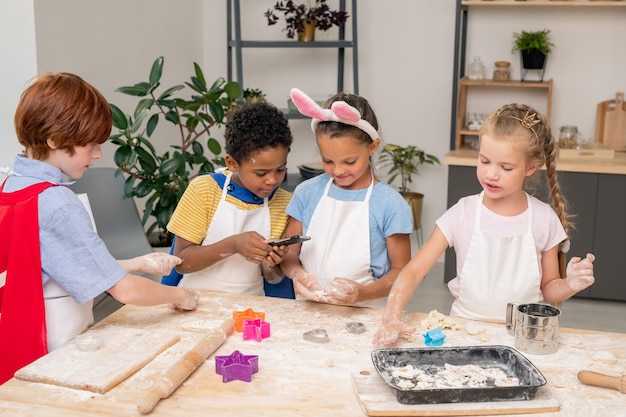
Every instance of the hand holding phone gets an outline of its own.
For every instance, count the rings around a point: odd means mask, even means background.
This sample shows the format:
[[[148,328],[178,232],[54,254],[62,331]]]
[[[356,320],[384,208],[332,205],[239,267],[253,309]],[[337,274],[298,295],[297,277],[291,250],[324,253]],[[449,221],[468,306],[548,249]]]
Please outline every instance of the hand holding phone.
[[[273,241],[267,242],[272,246],[277,246],[290,245],[303,242],[311,239],[310,236],[306,236],[296,235],[290,237]]]

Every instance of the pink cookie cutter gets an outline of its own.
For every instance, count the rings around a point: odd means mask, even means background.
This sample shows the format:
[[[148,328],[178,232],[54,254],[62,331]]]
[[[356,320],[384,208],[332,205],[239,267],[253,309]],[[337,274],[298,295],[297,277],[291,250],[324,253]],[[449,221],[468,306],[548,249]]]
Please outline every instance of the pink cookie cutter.
[[[263,321],[260,319],[249,320],[245,319],[247,320],[243,320],[243,340],[255,340],[260,342],[265,338],[270,337],[270,323]]]
[[[240,380],[246,382],[251,382],[252,375],[258,372],[258,355],[245,355],[236,349],[231,355],[223,356],[216,356],[215,359],[216,373],[222,376],[223,384],[234,380]]]
[[[235,321],[235,330],[238,332],[242,332],[243,328],[244,320],[252,320],[259,319],[264,322],[265,318],[265,312],[257,312],[249,308],[243,311],[234,311],[232,316]]]

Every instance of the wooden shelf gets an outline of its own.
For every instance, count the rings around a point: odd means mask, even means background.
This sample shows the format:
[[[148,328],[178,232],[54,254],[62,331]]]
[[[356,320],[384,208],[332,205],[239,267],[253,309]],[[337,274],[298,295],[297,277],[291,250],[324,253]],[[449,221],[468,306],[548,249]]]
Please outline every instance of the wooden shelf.
[[[468,92],[469,87],[493,89],[504,89],[508,88],[519,89],[534,89],[545,90],[546,98],[546,110],[545,115],[547,124],[550,125],[553,81],[551,80],[540,82],[531,82],[514,80],[506,81],[484,80],[471,80],[464,76],[459,82],[459,92],[458,96],[455,145],[454,149],[461,149],[466,146],[465,137],[478,136],[478,131],[468,129],[466,120]]]
[[[626,0],[606,1],[580,0],[561,0],[557,1],[547,0],[531,0],[527,1],[499,0],[461,0],[461,6],[497,6],[520,7],[601,7],[622,7],[626,6]]]

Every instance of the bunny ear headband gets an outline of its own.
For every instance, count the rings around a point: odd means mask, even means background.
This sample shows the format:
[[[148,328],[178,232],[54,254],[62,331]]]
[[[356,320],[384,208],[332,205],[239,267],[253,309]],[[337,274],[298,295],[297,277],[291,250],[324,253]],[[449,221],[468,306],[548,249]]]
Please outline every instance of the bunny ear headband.
[[[306,116],[312,117],[311,127],[314,133],[318,124],[322,121],[334,121],[354,126],[368,134],[373,141],[380,137],[376,129],[367,121],[361,118],[360,112],[355,108],[343,101],[337,101],[332,103],[330,109],[323,109],[312,99],[302,91],[296,88],[291,88],[290,95],[292,100],[300,112]]]

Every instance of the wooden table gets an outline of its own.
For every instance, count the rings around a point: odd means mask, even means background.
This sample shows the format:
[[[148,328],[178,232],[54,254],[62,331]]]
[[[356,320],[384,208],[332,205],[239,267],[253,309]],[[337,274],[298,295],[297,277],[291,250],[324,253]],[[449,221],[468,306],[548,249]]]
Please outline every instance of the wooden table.
[[[0,416],[70,417],[75,416],[138,416],[137,407],[138,399],[149,389],[155,376],[166,369],[195,343],[202,333],[218,325],[234,311],[243,311],[249,308],[265,313],[265,321],[271,324],[271,336],[261,341],[243,340],[241,333],[235,333],[168,398],[161,401],[150,415],[157,416],[333,416],[366,416],[353,389],[352,377],[366,370],[375,375],[370,355],[375,346],[371,345],[372,336],[379,326],[383,310],[341,307],[291,300],[207,292],[202,294],[198,309],[193,312],[176,312],[165,307],[123,307],[88,331],[96,333],[106,325],[180,336],[181,340],[132,376],[104,394],[21,380],[14,378],[0,387]],[[576,378],[581,369],[622,372],[626,366],[626,334],[562,329],[558,353],[550,355],[526,355],[542,372],[549,382],[544,388],[560,402],[561,412],[532,415],[577,416],[614,416],[626,409],[626,395],[614,390],[581,385]],[[444,346],[479,345],[513,345],[514,341],[502,324],[472,322],[454,318],[461,330],[444,330],[447,336]],[[235,381],[223,383],[222,377],[215,372],[215,355],[229,355],[236,350],[246,355],[258,355],[258,373],[254,374],[251,382]],[[397,347],[424,347],[420,325],[426,314],[410,313],[407,320],[418,327],[418,336],[401,339]],[[329,336],[328,343],[313,343],[303,339],[303,333],[316,328],[325,328]],[[617,357],[618,363],[610,366],[592,360],[593,354],[599,351],[610,352]],[[347,322],[362,322],[368,330],[361,334],[348,333],[345,328]],[[95,351],[93,366],[103,365],[109,359]],[[469,327],[482,329],[481,334],[469,335]]]

